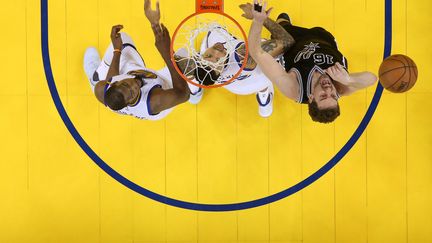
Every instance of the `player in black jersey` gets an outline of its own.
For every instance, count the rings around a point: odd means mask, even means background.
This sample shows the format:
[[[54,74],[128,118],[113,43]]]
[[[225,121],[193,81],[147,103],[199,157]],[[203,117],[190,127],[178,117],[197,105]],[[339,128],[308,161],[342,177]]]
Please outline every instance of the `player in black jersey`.
[[[328,123],[332,122],[340,115],[340,111],[338,101],[339,97],[349,95],[358,90],[363,89],[372,85],[376,82],[377,78],[372,72],[364,72],[349,74],[347,70],[348,68],[347,61],[343,55],[339,52],[337,45],[332,34],[319,27],[308,29],[292,25],[290,20],[287,14],[281,14],[277,22],[294,38],[295,43],[284,55],[284,59],[285,63],[283,67],[278,63],[272,57],[262,50],[260,43],[263,23],[268,17],[271,10],[266,10],[266,3],[262,6],[255,0],[253,5],[257,6],[253,12],[254,18],[249,35],[249,50],[250,54],[258,64],[266,75],[279,89],[285,96],[297,102],[309,105],[309,113],[313,121],[324,123]]]

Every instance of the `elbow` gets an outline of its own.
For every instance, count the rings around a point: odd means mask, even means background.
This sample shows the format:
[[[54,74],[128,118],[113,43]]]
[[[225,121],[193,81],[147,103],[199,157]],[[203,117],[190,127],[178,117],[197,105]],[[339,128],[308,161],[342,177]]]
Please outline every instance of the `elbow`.
[[[295,43],[295,41],[289,34],[283,41],[283,53],[287,52]]]
[[[188,90],[187,92],[183,93],[183,95],[181,97],[181,102],[184,103],[188,101],[190,97],[190,91]]]
[[[177,95],[177,99],[179,102],[180,103],[184,103],[188,101],[190,97],[190,91],[188,87],[187,88],[187,84],[185,88],[185,89],[178,90],[176,93]]]
[[[179,103],[183,103],[189,100],[190,94],[190,90],[187,83],[183,78],[179,77],[177,79],[173,79],[173,90],[175,98]]]

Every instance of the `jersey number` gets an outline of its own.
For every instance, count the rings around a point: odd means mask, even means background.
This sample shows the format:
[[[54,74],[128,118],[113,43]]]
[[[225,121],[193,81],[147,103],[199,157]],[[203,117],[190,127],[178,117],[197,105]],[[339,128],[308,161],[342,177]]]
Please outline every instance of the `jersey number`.
[[[318,65],[327,64],[331,65],[334,64],[333,60],[333,56],[327,55],[325,55],[321,53],[318,53],[313,55],[314,61],[314,63]]]

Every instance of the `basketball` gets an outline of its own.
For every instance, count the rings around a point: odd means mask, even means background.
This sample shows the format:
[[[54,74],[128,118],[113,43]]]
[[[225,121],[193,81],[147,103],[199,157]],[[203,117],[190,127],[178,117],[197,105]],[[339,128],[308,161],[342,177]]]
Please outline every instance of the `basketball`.
[[[385,89],[391,92],[396,93],[402,93],[407,91],[411,89],[415,84],[417,79],[418,73],[417,67],[413,60],[407,56],[399,54],[397,54],[389,57],[384,60],[380,66],[379,71],[379,78],[380,82]]]

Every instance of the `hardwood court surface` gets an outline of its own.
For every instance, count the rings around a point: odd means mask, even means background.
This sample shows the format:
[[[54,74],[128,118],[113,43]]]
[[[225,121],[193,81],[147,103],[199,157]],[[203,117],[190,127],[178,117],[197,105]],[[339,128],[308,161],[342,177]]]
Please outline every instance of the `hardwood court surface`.
[[[44,73],[41,50],[40,1],[30,0],[2,1],[0,13],[3,31],[0,54],[2,75],[0,130],[1,137],[0,188],[0,242],[51,243],[76,242],[83,243],[234,242],[314,243],[339,242],[397,243],[401,242],[422,243],[432,242],[432,84],[430,34],[432,2],[427,0],[393,0],[393,52],[408,55],[418,64],[419,80],[409,93],[397,95],[384,92],[376,113],[367,130],[345,158],[325,176],[299,193],[272,204],[244,211],[219,213],[197,212],[167,206],[134,193],[108,176],[93,163],[70,136],[54,106]],[[268,119],[259,118],[255,96],[237,96],[221,89],[207,91],[200,105],[185,104],[178,107],[164,120],[156,122],[142,121],[112,113],[99,104],[91,92],[82,67],[82,59],[85,47],[96,46],[102,55],[110,41],[109,34],[112,25],[121,23],[134,39],[148,66],[157,70],[164,65],[154,45],[153,32],[144,16],[142,0],[117,1],[113,0],[49,0],[49,36],[51,61],[56,84],[69,116],[85,140],[108,164],[128,178],[150,190],[173,198],[200,203],[232,203],[260,198],[283,190],[305,178],[322,166],[342,147],[357,127],[371,100],[375,87],[357,93],[340,101],[342,116],[332,125],[322,125],[312,122],[307,113],[307,108],[291,102],[276,91],[273,115]],[[384,1],[372,0],[271,0],[269,5],[274,6],[273,19],[281,12],[288,12],[295,24],[308,27],[322,26],[334,34],[342,51],[348,58],[351,72],[366,70],[377,72],[384,53]],[[162,20],[172,33],[179,22],[194,11],[194,1],[161,0]],[[238,1],[226,0],[225,11],[240,21],[247,32],[251,23],[241,18]]]

